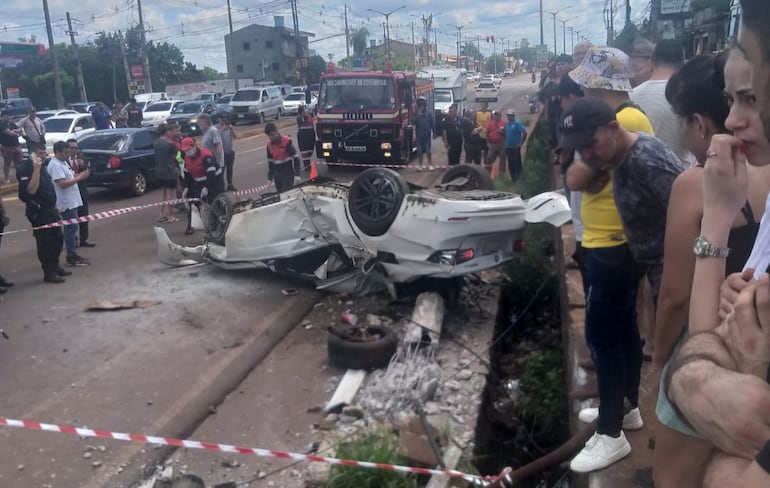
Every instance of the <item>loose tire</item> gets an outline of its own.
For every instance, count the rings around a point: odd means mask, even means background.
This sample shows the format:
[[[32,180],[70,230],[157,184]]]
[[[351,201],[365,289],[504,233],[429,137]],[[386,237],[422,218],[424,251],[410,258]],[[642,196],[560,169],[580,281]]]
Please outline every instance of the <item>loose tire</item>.
[[[442,177],[441,184],[448,184],[458,178],[466,178],[467,182],[459,186],[449,185],[450,189],[462,191],[465,190],[494,190],[494,182],[489,174],[482,166],[466,164],[461,164],[450,168]]]
[[[327,346],[329,362],[334,366],[347,369],[362,369],[367,370],[386,367],[397,350],[398,341],[394,332],[386,327],[376,326],[367,326],[368,332],[381,336],[371,341],[361,342],[342,338],[330,332],[327,337]]]
[[[137,197],[142,195],[146,192],[147,186],[147,179],[144,173],[138,171],[131,175],[130,185],[129,189],[132,195]]]
[[[224,245],[226,232],[228,228],[233,214],[235,206],[239,201],[237,196],[232,192],[222,192],[211,203],[208,210],[208,214],[205,221],[208,240],[217,244]]]
[[[358,175],[352,182],[349,190],[348,203],[350,214],[353,221],[362,232],[369,236],[380,236],[386,233],[394,221],[400,209],[402,201],[409,190],[408,185],[400,175],[392,170],[384,168],[371,168]]]

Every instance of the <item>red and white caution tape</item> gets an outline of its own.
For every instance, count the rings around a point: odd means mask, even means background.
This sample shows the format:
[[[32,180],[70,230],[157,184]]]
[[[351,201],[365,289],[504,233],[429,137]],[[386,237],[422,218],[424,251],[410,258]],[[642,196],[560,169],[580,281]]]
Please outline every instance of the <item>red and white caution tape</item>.
[[[105,219],[163,205],[173,205],[199,201],[197,198],[183,198],[148,204],[128,207],[90,214],[85,216],[62,220],[55,222],[34,227],[7,231],[0,234],[0,236],[24,232],[65,226]],[[235,192],[234,193],[238,195],[242,195],[261,192],[271,187],[271,183],[260,186]]]
[[[479,486],[486,486],[490,483],[496,481],[505,475],[507,471],[496,477],[482,477],[453,470],[445,470],[431,469],[344,459],[322,456],[256,448],[242,447],[226,444],[212,443],[148,435],[114,432],[69,426],[34,422],[4,418],[0,416],[0,425],[27,429],[61,433],[67,433],[85,437],[95,437],[149,444],[198,449],[218,452],[235,453],[263,457],[325,463],[339,465],[425,475],[438,475],[453,478],[460,478]]]

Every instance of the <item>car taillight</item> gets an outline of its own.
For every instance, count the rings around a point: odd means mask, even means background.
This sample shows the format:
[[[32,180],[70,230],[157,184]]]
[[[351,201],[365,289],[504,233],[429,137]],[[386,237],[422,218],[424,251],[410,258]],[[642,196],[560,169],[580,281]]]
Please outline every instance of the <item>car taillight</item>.
[[[513,251],[516,252],[521,252],[524,250],[525,246],[525,240],[515,240],[513,246]]]
[[[428,259],[428,261],[444,265],[454,265],[466,262],[472,260],[475,255],[474,249],[464,249],[462,250],[447,250],[434,252]]]
[[[117,156],[114,155],[109,158],[108,163],[108,167],[112,169],[116,169],[120,166],[121,162],[121,159]]]
[[[474,258],[474,254],[475,254],[473,249],[466,249],[458,251],[456,259],[456,263],[461,263],[469,261]]]

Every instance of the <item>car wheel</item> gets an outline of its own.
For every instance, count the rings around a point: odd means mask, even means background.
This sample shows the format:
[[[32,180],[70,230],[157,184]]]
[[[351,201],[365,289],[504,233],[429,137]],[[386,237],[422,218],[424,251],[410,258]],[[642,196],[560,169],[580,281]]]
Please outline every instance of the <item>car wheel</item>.
[[[397,350],[398,341],[394,332],[388,328],[380,326],[369,326],[365,327],[350,327],[329,333],[327,337],[327,347],[329,362],[334,366],[346,369],[362,369],[367,370],[386,367]]]
[[[384,168],[371,168],[358,175],[351,184],[348,197],[348,204],[352,220],[363,233],[369,236],[379,236],[385,234],[395,220],[405,196],[409,191],[408,185],[400,175],[392,170]]]
[[[130,181],[131,181],[130,191],[133,196],[139,196],[143,195],[146,191],[147,187],[147,179],[145,174],[140,171],[133,174]]]
[[[490,175],[482,166],[465,164],[461,164],[450,168],[442,177],[441,184],[450,189],[458,191],[473,190],[494,190],[494,183]]]
[[[264,124],[265,122],[265,118],[264,113],[260,112],[258,116],[258,120],[257,123],[260,124]]]
[[[235,207],[239,200],[236,194],[232,192],[224,192],[217,195],[211,203],[208,210],[208,214],[206,220],[206,228],[208,240],[217,244],[224,245],[226,232],[229,226]]]
[[[279,107],[278,112],[277,110],[276,120],[278,120],[284,115],[284,111],[283,109]]]

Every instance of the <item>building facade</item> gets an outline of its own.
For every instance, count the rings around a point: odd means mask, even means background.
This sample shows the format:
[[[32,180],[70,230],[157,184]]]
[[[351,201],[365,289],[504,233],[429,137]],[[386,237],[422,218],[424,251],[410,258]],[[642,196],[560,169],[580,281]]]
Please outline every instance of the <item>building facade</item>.
[[[276,83],[301,84],[301,68],[306,67],[309,54],[308,39],[315,34],[300,31],[299,38],[295,37],[293,29],[285,28],[283,16],[275,16],[273,26],[267,26],[252,24],[224,36],[229,78],[252,78],[256,81],[268,81]]]

